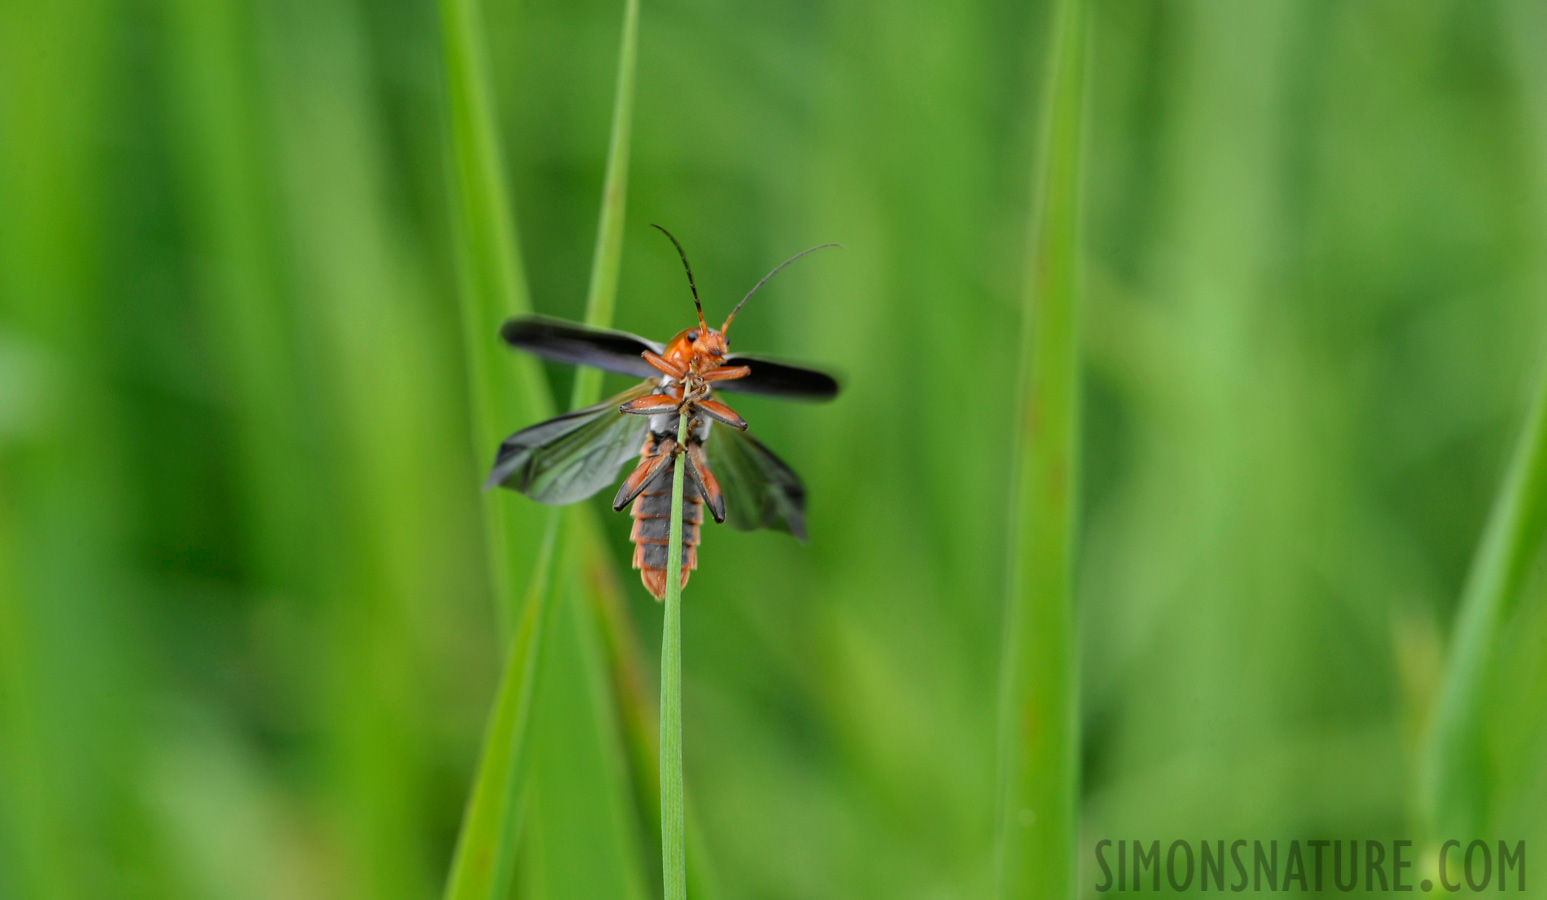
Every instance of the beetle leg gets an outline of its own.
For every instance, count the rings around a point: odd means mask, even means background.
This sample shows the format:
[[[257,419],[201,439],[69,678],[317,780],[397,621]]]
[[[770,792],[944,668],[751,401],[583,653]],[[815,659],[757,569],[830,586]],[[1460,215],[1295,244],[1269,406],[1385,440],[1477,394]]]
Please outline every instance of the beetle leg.
[[[680,381],[686,376],[687,372],[686,368],[655,353],[647,350],[641,354],[642,358],[651,366],[664,374]]]
[[[619,409],[621,413],[635,415],[651,415],[676,410],[680,404],[680,400],[668,394],[652,394],[643,397],[637,398],[621,405]]]
[[[723,366],[706,372],[702,377],[703,381],[710,382],[732,380],[745,377],[750,374],[751,370],[749,366]]]
[[[695,482],[716,523],[723,523],[726,515],[724,496],[719,484],[709,467],[702,445],[695,441],[688,444],[686,456],[686,468]]]
[[[652,454],[644,457],[629,476],[624,481],[614,499],[613,506],[614,511],[620,511],[636,498],[674,456],[677,442],[672,438],[666,438],[653,448]]]
[[[695,404],[698,410],[710,418],[742,431],[746,430],[747,424],[743,418],[727,406],[717,401],[708,399],[699,399]]]

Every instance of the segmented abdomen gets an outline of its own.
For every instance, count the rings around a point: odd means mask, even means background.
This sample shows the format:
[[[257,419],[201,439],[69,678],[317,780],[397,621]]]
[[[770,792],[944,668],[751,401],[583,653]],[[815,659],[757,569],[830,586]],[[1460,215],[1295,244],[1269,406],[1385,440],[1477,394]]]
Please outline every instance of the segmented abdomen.
[[[656,599],[664,599],[667,583],[671,499],[675,465],[668,463],[635,500],[631,512],[634,522],[629,539],[635,544],[632,566],[640,571],[642,582]],[[683,487],[681,585],[685,586],[693,569],[697,566],[696,551],[703,514],[702,498],[695,482],[684,473],[686,481]],[[642,454],[647,456],[657,449],[654,436],[648,437]]]

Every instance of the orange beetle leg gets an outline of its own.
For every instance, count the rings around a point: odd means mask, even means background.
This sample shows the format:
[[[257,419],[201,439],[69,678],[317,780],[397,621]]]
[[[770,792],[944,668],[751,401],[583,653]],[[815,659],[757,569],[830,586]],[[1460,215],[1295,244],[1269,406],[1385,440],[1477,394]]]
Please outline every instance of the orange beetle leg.
[[[613,502],[613,511],[620,511],[636,498],[674,456],[676,443],[673,439],[667,438],[657,447],[654,455],[642,458],[638,465],[622,484]]]
[[[749,366],[727,366],[711,370],[703,375],[702,379],[707,382],[723,381],[743,378],[750,374],[751,370]]]
[[[641,354],[642,358],[651,366],[666,375],[679,380],[684,379],[687,373],[686,368],[655,353],[647,350]]]
[[[716,523],[723,523],[726,513],[723,493],[717,480],[710,469],[701,444],[689,443],[687,452],[688,470],[696,483]]]
[[[697,401],[695,405],[699,410],[710,418],[740,430],[744,430],[748,427],[746,421],[735,412],[727,406],[715,400],[702,399]]]
[[[652,415],[677,410],[680,401],[676,398],[666,394],[652,394],[627,402],[619,407],[621,413],[635,415]]]

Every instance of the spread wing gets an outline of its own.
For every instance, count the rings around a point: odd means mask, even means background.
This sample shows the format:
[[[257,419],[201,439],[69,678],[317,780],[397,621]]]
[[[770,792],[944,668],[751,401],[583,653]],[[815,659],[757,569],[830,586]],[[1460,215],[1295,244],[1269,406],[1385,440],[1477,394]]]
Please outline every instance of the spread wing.
[[[659,378],[659,373],[641,359],[643,351],[663,352],[664,346],[625,332],[594,328],[540,316],[529,316],[507,320],[501,327],[501,336],[510,345],[550,360],[589,366],[611,372],[643,378]]]
[[[726,427],[713,427],[705,446],[709,467],[718,480],[723,493],[726,512],[726,523],[739,530],[773,529],[787,532],[802,541],[806,540],[804,513],[805,489],[798,475],[763,444],[747,433]]]
[[[746,366],[752,371],[743,378],[715,383],[715,389],[720,390],[793,399],[830,400],[838,394],[840,387],[838,381],[830,375],[813,369],[756,356],[732,354],[726,358],[724,366]]]
[[[619,405],[650,393],[654,386],[647,382],[596,405],[568,413],[516,432],[502,443],[484,490],[503,485],[548,505],[563,505],[584,499],[613,484],[623,463],[639,453],[648,427],[648,417],[620,414]]]

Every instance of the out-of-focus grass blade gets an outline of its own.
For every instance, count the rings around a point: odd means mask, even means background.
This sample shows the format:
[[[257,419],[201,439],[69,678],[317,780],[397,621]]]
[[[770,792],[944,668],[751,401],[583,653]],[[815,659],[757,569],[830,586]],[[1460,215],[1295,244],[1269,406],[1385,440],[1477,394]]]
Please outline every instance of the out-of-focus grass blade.
[[[500,421],[531,421],[546,413],[528,390],[528,415],[497,416],[503,373],[493,368],[485,348],[505,316],[527,306],[515,249],[515,229],[506,202],[479,39],[478,10],[473,0],[443,0],[441,7],[454,156],[466,249],[463,315],[475,408],[475,440],[480,448],[497,446]],[[561,512],[553,511],[549,521],[516,638],[510,652],[446,890],[447,898],[499,897],[508,889],[517,850],[516,835],[525,800],[532,713],[545,625],[559,578],[580,577],[585,585],[599,590],[616,580],[586,578],[584,572],[547,574],[560,539]],[[587,323],[603,327],[611,322],[621,256],[633,100],[638,10],[637,0],[626,2],[612,130],[586,319]],[[600,373],[580,371],[573,393],[574,405],[593,403],[600,391]],[[600,543],[586,510],[575,510],[568,531],[588,549]],[[624,882],[632,893],[643,893],[637,857],[624,848]],[[620,601],[597,603],[612,632],[623,628]],[[491,539],[491,556],[510,557],[519,547],[508,535]],[[516,578],[507,571],[494,575],[495,589],[508,591]],[[524,383],[538,384],[536,367],[523,358]],[[491,534],[502,525],[495,514],[490,516]],[[605,644],[609,649],[621,645],[616,635]],[[619,833],[626,845],[631,828]],[[595,660],[583,653],[576,660]]]
[[[1530,565],[1547,541],[1547,379],[1545,375],[1538,387],[1465,584],[1455,632],[1427,744],[1423,777],[1423,799],[1433,837],[1470,839],[1482,833],[1489,822],[1490,768],[1486,757],[1485,688],[1494,670],[1496,650],[1514,611]]]
[[[625,607],[625,596],[596,520],[587,510],[577,510],[582,578],[600,620],[598,624],[613,679],[611,687],[632,778],[639,821],[650,844],[642,858],[648,859],[659,848],[661,813],[659,783],[659,723],[645,674],[645,660],[637,631]],[[707,900],[720,896],[717,879],[694,809],[690,793],[685,798],[688,888],[691,897]]]
[[[1541,835],[1541,753],[1547,734],[1540,726],[1547,703],[1547,672],[1540,664],[1541,647],[1547,646],[1547,617],[1540,560],[1547,534],[1547,373],[1544,369],[1463,588],[1459,613],[1425,748],[1420,798],[1433,841],[1455,838],[1465,841],[1491,834],[1532,839]],[[1547,20],[1538,4],[1510,3],[1502,5],[1504,29],[1517,70],[1519,97],[1535,162],[1547,158],[1547,71],[1532,37]],[[1529,192],[1540,225],[1545,197],[1536,178],[1537,191]],[[1542,273],[1538,264],[1534,284],[1540,285]]]
[[[508,202],[481,44],[481,17],[477,0],[443,0],[439,5],[442,31],[461,280],[460,303],[470,390],[475,458],[497,445],[508,423],[537,421],[552,410],[535,363],[524,357],[499,358],[495,353],[499,324],[509,315],[530,310],[514,220]],[[485,499],[484,513],[492,589],[510,635],[506,663],[446,885],[446,898],[491,898],[501,895],[494,885],[511,871],[516,850],[515,826],[521,811],[521,783],[526,771],[527,739],[548,596],[547,578],[561,513],[513,503],[493,494]],[[546,520],[523,611],[511,606],[522,578],[516,562],[523,557],[522,536],[530,536],[534,514]]]
[[[637,759],[641,732],[636,726],[639,714],[629,706],[642,675],[638,642],[593,511],[583,505],[564,512],[568,519],[559,540],[572,546],[557,549],[565,563],[560,578],[574,582],[567,596],[593,605],[595,617],[575,608],[577,628],[568,630],[581,645],[578,654],[553,661],[577,667],[571,687],[591,686],[590,698],[604,705],[609,721],[596,721],[588,737],[600,744],[603,770],[620,776],[627,770],[626,759]],[[637,0],[625,0],[607,160],[584,321],[597,328],[612,324],[623,245],[635,86],[639,10]],[[576,755],[589,750],[583,743],[565,748],[564,739],[585,740],[573,732],[577,724],[572,709],[566,708],[542,733],[551,750],[539,764],[544,788],[563,785],[559,775],[574,771]],[[610,859],[630,896],[643,896],[645,880],[640,844],[641,817],[611,823],[620,843]],[[608,861],[594,843],[583,858],[575,858],[561,871],[550,872],[543,883],[560,894],[618,890],[617,885],[602,887],[579,878],[589,871],[594,876]],[[595,834],[597,826],[554,817],[575,806],[579,793],[599,790],[597,784],[573,784],[568,795],[544,803],[541,818],[556,831],[569,823]],[[570,408],[593,405],[600,396],[602,372],[582,366],[576,372]],[[596,806],[608,806],[625,794],[626,779],[617,778],[607,797],[596,796]],[[604,652],[612,684],[603,686],[591,670],[601,662]],[[633,799],[637,808],[641,793],[636,784]],[[560,590],[557,578],[547,588],[551,592]],[[619,739],[630,746],[625,754]]]
[[[577,509],[574,535],[581,546],[581,576],[595,606],[613,680],[612,691],[629,759],[641,821],[654,831],[659,822],[658,763],[658,726],[645,684],[644,659],[636,632],[626,610],[622,588],[615,575],[597,520],[589,509]],[[584,322],[597,327],[608,327],[613,317],[623,245],[637,60],[638,0],[626,0],[607,164]],[[694,848],[688,874],[696,896],[713,897],[712,879],[690,816],[688,842]],[[576,372],[571,408],[593,405],[600,396],[602,372],[582,366]]]
[[[140,655],[142,586],[132,565],[133,504],[120,458],[104,465],[103,452],[124,452],[113,368],[115,309],[123,294],[111,282],[104,250],[116,240],[109,219],[118,182],[109,166],[110,144],[98,139],[102,121],[115,123],[116,82],[122,79],[119,4],[74,1],[43,5],[0,3],[0,243],[0,741],[0,895],[34,898],[88,898],[122,894],[124,882],[161,877],[159,835],[145,819],[135,778],[144,753]]]
[[[540,638],[549,586],[548,562],[552,559],[560,518],[555,512],[539,553],[539,561],[511,644],[486,733],[478,770],[466,810],[445,891],[447,900],[502,897],[506,894],[517,850],[515,833],[523,802],[520,781],[527,773],[528,733],[537,672],[538,654],[534,652],[534,642]]]
[[[1047,110],[1039,178],[1040,211],[1034,223],[1026,293],[1017,421],[1009,590],[1005,615],[1000,734],[1001,795],[998,820],[997,877],[1000,897],[1073,898],[1076,887],[1076,808],[1078,800],[1078,715],[1073,598],[1073,575],[1078,477],[1078,227],[1086,15],[1082,0],[1062,0],[1058,6],[1045,102]]]
[[[512,422],[534,422],[552,414],[552,405],[536,361],[520,354],[499,354],[498,328],[508,316],[531,311],[514,217],[510,210],[481,41],[482,21],[477,0],[440,0],[440,10],[448,108],[453,187],[457,212],[455,219],[461,277],[460,304],[471,397],[473,451],[480,466],[487,463]],[[492,583],[508,633],[520,611],[512,606],[518,586],[524,585],[537,564],[530,554],[548,517],[530,504],[510,504],[491,494],[484,505]]]
[[[629,758],[641,821],[653,829],[659,824],[658,759],[658,728],[644,684],[644,665],[637,634],[626,612],[621,586],[612,573],[612,565],[596,519],[587,508],[576,511],[575,539],[581,543],[583,578],[596,608],[613,680],[613,694]],[[586,306],[585,323],[606,328],[612,321],[622,256],[637,60],[639,0],[626,0],[603,196]],[[717,895],[711,868],[702,850],[702,841],[689,806],[687,836],[689,849],[688,880],[695,897],[708,898]],[[593,405],[600,396],[602,372],[582,366],[576,372],[571,408]]]
[[[625,6],[610,136],[601,207],[586,306],[585,323],[597,327],[607,327],[612,321],[620,270],[625,220],[637,53],[638,0],[625,0]],[[600,370],[579,366],[573,388],[572,409],[594,404],[599,399],[602,375]]]
[[[297,371],[296,324],[280,288],[284,264],[272,233],[271,189],[263,178],[267,135],[258,128],[258,77],[247,27],[251,10],[246,3],[210,4],[197,0],[166,0],[168,87],[184,140],[175,143],[183,207],[198,226],[192,239],[200,251],[197,291],[206,314],[204,329],[219,350],[222,373],[232,387],[241,438],[234,449],[243,476],[236,480],[256,520],[255,556],[266,577],[291,587],[313,560],[310,550],[316,545],[316,525],[304,499],[324,488],[324,478],[297,476],[308,427]]]
[[[554,571],[569,575],[555,580],[551,636],[543,659],[542,680],[532,716],[532,771],[520,852],[523,869],[512,890],[519,897],[616,897],[643,900],[647,895],[647,857],[642,851],[638,819],[632,805],[619,730],[589,587],[573,575],[578,569],[575,522],[579,515],[568,515]]]
[[[434,541],[443,530],[432,516],[402,516],[403,509],[428,510],[453,487],[444,466],[427,465],[459,422],[444,398],[457,382],[442,382],[438,343],[427,339],[435,311],[420,287],[423,283],[392,208],[394,171],[369,87],[369,34],[356,6],[343,0],[278,0],[255,9],[277,130],[285,228],[293,235],[299,340],[305,350],[318,423],[312,435],[328,486],[315,492],[327,550],[318,598],[328,650],[318,661],[311,696],[322,716],[322,754],[331,787],[327,801],[351,867],[351,883],[334,894],[387,899],[421,895],[437,878],[417,836],[423,820],[425,733],[415,722],[422,707],[415,651],[423,615],[432,614],[429,587],[437,582]]]

